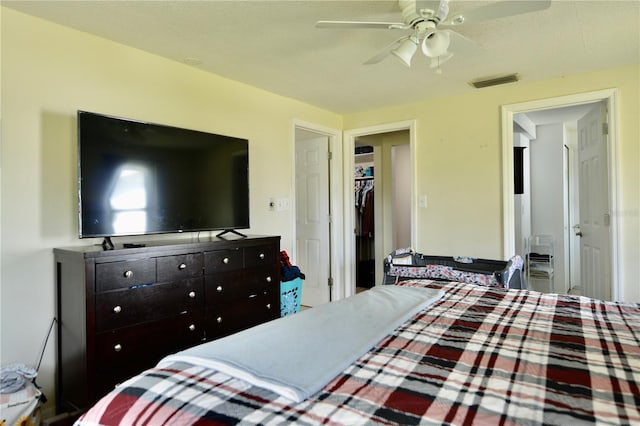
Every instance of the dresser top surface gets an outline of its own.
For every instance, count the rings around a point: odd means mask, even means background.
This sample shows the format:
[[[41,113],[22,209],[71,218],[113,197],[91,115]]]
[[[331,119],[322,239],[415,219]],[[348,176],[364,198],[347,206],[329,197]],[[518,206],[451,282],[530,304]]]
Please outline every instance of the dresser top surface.
[[[127,254],[133,254],[152,251],[156,252],[187,251],[199,251],[215,249],[221,249],[254,246],[264,244],[273,244],[280,241],[280,236],[249,235],[245,237],[232,236],[224,237],[212,237],[190,238],[147,241],[133,244],[141,244],[140,246],[130,247],[125,247],[123,243],[114,244],[115,249],[104,249],[101,244],[88,245],[54,248],[55,255],[74,254],[76,255],[81,254],[85,257],[94,257],[113,256]]]

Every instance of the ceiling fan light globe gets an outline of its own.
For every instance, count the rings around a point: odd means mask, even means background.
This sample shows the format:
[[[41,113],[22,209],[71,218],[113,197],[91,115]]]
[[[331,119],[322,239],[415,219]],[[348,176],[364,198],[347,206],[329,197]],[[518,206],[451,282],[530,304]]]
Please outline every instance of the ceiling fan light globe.
[[[437,31],[432,34],[424,38],[421,48],[425,56],[433,58],[446,54],[450,43],[450,36],[448,32],[444,31]]]
[[[405,65],[409,67],[411,65],[411,61],[414,55],[417,50],[417,44],[410,39],[406,39],[400,46],[395,49],[391,51],[392,54],[402,61]]]

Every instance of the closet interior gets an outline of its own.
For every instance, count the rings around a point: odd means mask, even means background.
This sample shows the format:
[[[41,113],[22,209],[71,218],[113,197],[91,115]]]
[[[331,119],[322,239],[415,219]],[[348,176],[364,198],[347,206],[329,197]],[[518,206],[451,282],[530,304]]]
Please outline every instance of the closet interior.
[[[372,146],[356,146],[355,151],[355,183],[354,187],[355,191],[356,257],[357,264],[356,271],[356,287],[370,288],[375,285],[375,243],[374,228],[375,223],[374,210],[374,162]]]

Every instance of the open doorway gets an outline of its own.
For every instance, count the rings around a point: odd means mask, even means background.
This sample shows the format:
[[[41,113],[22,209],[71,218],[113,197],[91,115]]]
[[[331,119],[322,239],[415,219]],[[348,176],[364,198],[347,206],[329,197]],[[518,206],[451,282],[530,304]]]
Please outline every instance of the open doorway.
[[[356,288],[360,291],[370,288],[382,281],[381,271],[377,266],[382,264],[382,260],[392,249],[410,247],[411,243],[410,161],[409,136],[408,129],[391,132],[357,137],[355,141],[354,165],[355,235]]]
[[[548,274],[531,274],[528,284],[532,290],[581,294],[580,229],[581,218],[580,209],[580,188],[586,185],[580,185],[580,158],[579,135],[584,132],[584,119],[592,110],[604,108],[603,101],[591,103],[524,112],[514,115],[514,150],[521,150],[521,166],[516,168],[515,176],[520,176],[521,187],[515,189],[514,220],[516,231],[516,253],[525,259],[531,253],[540,260],[543,255],[551,255],[547,262]],[[554,253],[539,253],[531,247],[531,236],[547,236],[548,249]],[[590,192],[602,191],[602,188],[592,188]]]
[[[414,124],[412,121],[347,131],[345,133],[345,214],[345,297],[354,294],[357,288],[369,288],[382,282],[384,257],[395,248],[413,246],[415,242],[414,235],[414,174],[413,157]],[[362,220],[373,220],[368,224]]]
[[[519,254],[526,258],[531,247],[527,247],[528,240],[533,236],[551,237],[553,250],[551,276],[545,275],[545,283],[531,281],[530,286],[537,290],[565,293],[572,291],[592,297],[608,300],[616,299],[619,293],[617,248],[619,239],[616,222],[609,213],[617,208],[617,171],[616,90],[607,90],[539,101],[503,106],[503,180],[505,255]],[[513,161],[519,151],[513,147],[522,147],[525,160],[525,195],[517,194],[515,184],[517,174]],[[583,149],[589,145],[591,140],[599,140],[596,150]]]

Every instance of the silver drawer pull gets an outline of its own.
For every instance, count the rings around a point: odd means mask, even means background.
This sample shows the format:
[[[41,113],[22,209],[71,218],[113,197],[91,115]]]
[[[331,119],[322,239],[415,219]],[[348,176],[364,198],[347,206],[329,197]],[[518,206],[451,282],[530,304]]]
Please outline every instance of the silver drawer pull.
[[[195,331],[196,328],[194,324],[190,324],[192,325],[188,325],[190,326],[188,327],[190,331]]]
[[[269,275],[267,278],[266,276],[266,280],[269,284],[272,280],[272,279]]]
[[[116,313],[116,314],[121,312],[122,310],[121,306],[118,305],[113,308],[113,312]]]
[[[255,294],[250,294],[249,297],[250,299],[253,298],[257,297],[259,295]]]
[[[227,257],[226,257],[223,259],[223,263],[226,264],[230,263],[229,262],[229,258]]]
[[[222,323],[223,320],[222,317],[217,317],[216,321],[218,322],[216,323]]]
[[[116,344],[114,347],[114,351],[119,352],[123,349],[122,348],[121,344]]]
[[[266,305],[267,309],[271,309],[271,304],[270,303]]]
[[[264,259],[265,258],[265,254],[264,253],[260,253],[259,256],[260,259]]]
[[[128,270],[124,272],[123,276],[126,278],[132,278],[134,274],[133,275],[133,271],[129,270]]]
[[[186,269],[187,265],[185,263],[181,263],[178,267],[179,270],[182,270]]]
[[[221,292],[223,291],[223,287],[220,285],[216,287],[216,291]]]
[[[191,298],[195,298],[196,294],[194,291],[190,291],[192,292],[189,292],[188,296]]]

